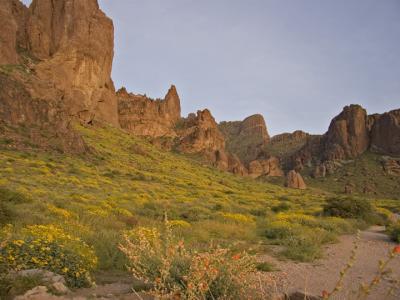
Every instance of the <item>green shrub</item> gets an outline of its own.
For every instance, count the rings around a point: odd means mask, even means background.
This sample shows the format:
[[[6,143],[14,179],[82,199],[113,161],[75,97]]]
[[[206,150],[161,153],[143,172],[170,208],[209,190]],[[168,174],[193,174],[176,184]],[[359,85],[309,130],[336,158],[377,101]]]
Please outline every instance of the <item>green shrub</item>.
[[[14,239],[7,242],[5,246],[0,251],[0,264],[4,264],[9,270],[18,270],[39,268],[40,269],[46,269],[65,276],[68,284],[73,287],[78,287],[87,286],[92,283],[90,273],[97,264],[97,258],[91,248],[79,239],[66,234],[63,230],[51,225],[36,225],[34,226],[29,226],[23,230],[21,234]]]
[[[325,216],[329,216],[345,218],[362,219],[369,223],[374,223],[377,219],[377,214],[374,208],[368,200],[357,198],[349,197],[341,198],[337,197],[328,199],[326,203],[323,207],[323,213]]]
[[[285,201],[277,205],[273,207],[272,206],[272,211],[276,212],[276,213],[284,211],[288,211],[291,207],[291,205]]]
[[[282,220],[278,220],[267,224],[263,234],[275,244],[286,246],[285,247],[281,254],[288,258],[299,261],[312,261],[321,256],[321,245],[335,240],[336,235],[322,228],[316,227],[310,227],[303,225]]]
[[[10,223],[11,223],[14,218],[14,213],[12,209],[10,209],[9,205],[6,203],[0,202],[0,226]]]
[[[31,199],[27,198],[26,196],[22,194],[8,189],[4,187],[0,187],[0,202],[8,203],[19,204],[31,202]]]
[[[256,269],[261,272],[270,272],[275,271],[275,269],[273,265],[267,262],[261,262],[256,265]]]
[[[389,232],[391,239],[395,242],[400,243],[400,222],[397,222],[399,223],[393,225],[389,227]]]

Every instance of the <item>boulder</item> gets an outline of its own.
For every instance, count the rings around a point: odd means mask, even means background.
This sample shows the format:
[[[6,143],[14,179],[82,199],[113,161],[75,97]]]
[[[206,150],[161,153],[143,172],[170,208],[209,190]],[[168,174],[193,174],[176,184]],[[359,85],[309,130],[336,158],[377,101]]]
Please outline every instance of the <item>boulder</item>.
[[[286,179],[285,186],[289,188],[299,189],[303,190],[307,188],[307,187],[300,173],[299,173],[294,170],[290,170],[292,171],[289,171],[286,177]]]

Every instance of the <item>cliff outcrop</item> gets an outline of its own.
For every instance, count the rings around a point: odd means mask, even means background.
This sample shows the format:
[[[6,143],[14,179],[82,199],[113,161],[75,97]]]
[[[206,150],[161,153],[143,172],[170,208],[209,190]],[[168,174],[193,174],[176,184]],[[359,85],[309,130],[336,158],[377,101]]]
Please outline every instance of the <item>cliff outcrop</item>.
[[[262,115],[257,114],[248,117],[242,121],[226,122],[222,122],[217,126],[223,134],[226,140],[226,146],[228,151],[237,155],[243,163],[247,165],[252,161],[257,159],[265,146],[269,143],[270,139],[265,121]]]
[[[114,37],[112,21],[101,11],[96,0],[33,0],[29,8],[16,0],[3,0],[0,4],[0,22],[7,30],[1,30],[0,38],[1,42],[0,47],[1,56],[0,63],[6,70],[18,66],[27,70],[32,78],[13,76],[14,80],[19,81],[29,93],[31,98],[49,102],[60,101],[64,103],[63,107],[67,116],[75,118],[84,123],[89,123],[96,120],[106,122],[118,127],[117,101],[111,75],[113,55],[113,43]]]
[[[175,127],[181,118],[181,114],[180,99],[175,86],[171,86],[171,87],[163,100],[158,99],[156,100],[151,99],[143,95],[136,95],[128,92],[123,88],[117,92],[119,121],[121,128],[124,129],[133,134],[143,136],[149,136],[154,138],[166,136],[169,137],[176,137]]]

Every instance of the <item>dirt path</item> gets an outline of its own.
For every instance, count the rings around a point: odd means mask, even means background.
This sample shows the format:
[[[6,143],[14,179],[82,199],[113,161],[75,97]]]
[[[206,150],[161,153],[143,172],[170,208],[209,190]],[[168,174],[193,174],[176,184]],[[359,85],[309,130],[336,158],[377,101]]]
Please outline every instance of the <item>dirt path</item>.
[[[290,261],[279,261],[273,257],[263,256],[262,259],[275,264],[279,271],[266,275],[270,277],[267,289],[272,289],[290,294],[295,291],[301,291],[311,295],[321,295],[323,290],[330,291],[334,288],[339,278],[339,272],[349,261],[356,237],[352,235],[340,237],[339,243],[326,246],[324,258],[312,263],[294,263]],[[358,243],[359,247],[356,253],[356,260],[353,266],[346,275],[343,284],[343,290],[331,299],[354,299],[357,291],[361,283],[369,283],[375,276],[378,269],[379,260],[387,257],[390,250],[395,246],[383,232],[384,227],[374,226],[368,230],[361,232],[360,239]],[[385,278],[372,292],[367,298],[371,300],[391,300],[400,299],[400,286],[398,283],[394,291],[394,295],[387,295],[388,291],[393,284],[393,280]],[[389,266],[391,270],[391,277],[400,280],[400,257],[396,257]]]

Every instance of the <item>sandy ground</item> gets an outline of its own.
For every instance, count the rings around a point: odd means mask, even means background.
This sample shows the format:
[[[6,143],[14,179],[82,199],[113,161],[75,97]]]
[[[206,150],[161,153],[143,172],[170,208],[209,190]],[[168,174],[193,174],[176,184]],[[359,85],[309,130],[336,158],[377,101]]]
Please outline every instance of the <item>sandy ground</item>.
[[[295,263],[288,261],[281,261],[269,256],[263,256],[261,260],[272,262],[276,266],[279,271],[264,275],[268,281],[266,290],[275,290],[281,293],[283,292],[289,294],[295,291],[302,291],[306,294],[320,296],[324,290],[329,292],[333,290],[340,277],[339,273],[349,261],[356,240],[356,236],[350,235],[340,237],[338,244],[328,245],[325,250],[324,258],[312,263]],[[379,260],[387,258],[388,254],[395,246],[383,232],[384,227],[374,226],[368,230],[361,232],[356,253],[356,259],[351,269],[347,272],[343,282],[343,289],[329,299],[357,299],[358,289],[362,283],[369,283],[376,276],[379,264]],[[388,266],[388,272],[380,283],[367,297],[361,299],[380,300],[400,300],[400,256],[398,255]],[[392,286],[394,288],[391,295],[387,295]]]

